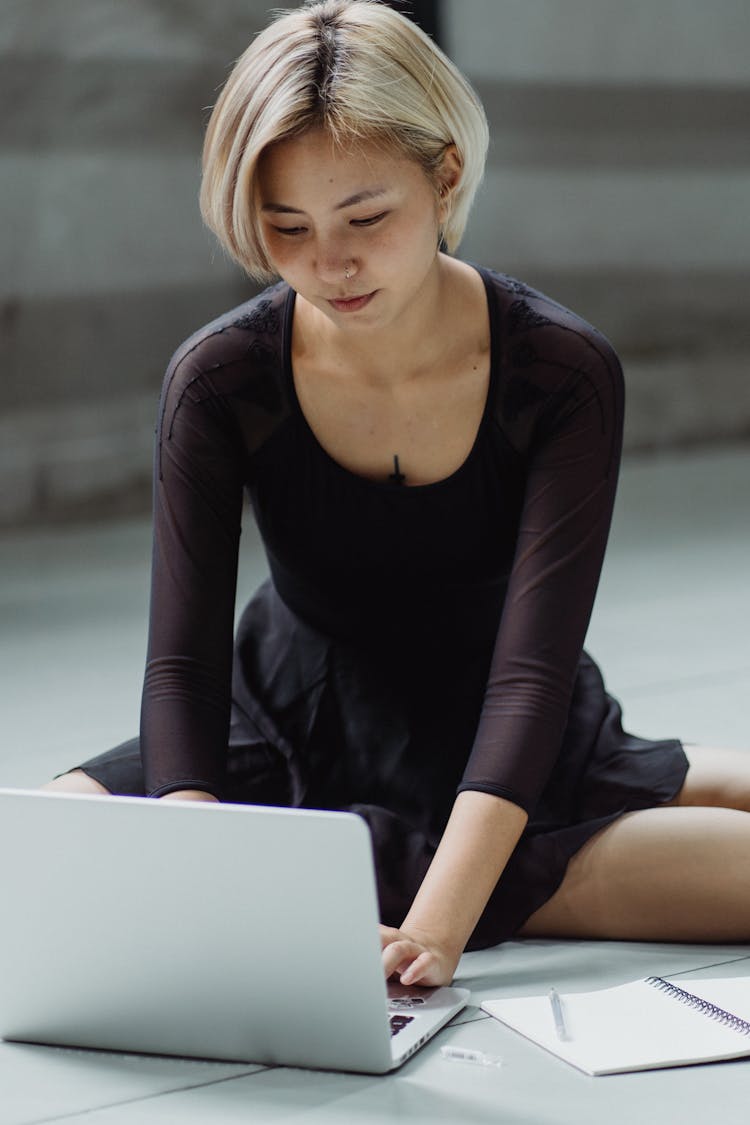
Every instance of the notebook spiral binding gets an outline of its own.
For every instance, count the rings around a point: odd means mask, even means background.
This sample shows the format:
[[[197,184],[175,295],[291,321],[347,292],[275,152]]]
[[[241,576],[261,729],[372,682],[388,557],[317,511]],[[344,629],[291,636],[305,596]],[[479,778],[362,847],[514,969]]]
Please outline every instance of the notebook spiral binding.
[[[669,995],[680,1002],[689,1006],[721,1024],[746,1036],[750,1035],[750,1021],[746,1021],[718,1006],[695,995],[660,977],[646,977],[646,983]]]

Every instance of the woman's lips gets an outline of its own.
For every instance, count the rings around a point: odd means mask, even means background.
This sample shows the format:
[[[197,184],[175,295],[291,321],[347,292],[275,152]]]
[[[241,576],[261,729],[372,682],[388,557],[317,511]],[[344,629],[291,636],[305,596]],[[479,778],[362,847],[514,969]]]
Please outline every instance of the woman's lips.
[[[343,312],[354,312],[358,311],[366,306],[374,296],[376,291],[374,291],[366,295],[344,299],[330,299],[329,302],[336,311]]]

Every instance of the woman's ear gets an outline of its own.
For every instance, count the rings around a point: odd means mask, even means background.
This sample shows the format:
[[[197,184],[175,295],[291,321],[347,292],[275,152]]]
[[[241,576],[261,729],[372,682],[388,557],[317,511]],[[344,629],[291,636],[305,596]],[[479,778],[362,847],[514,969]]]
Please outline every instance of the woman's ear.
[[[451,198],[461,179],[463,171],[463,164],[456,145],[451,143],[444,150],[436,175],[439,199],[440,218],[442,223],[448,218],[451,208]]]

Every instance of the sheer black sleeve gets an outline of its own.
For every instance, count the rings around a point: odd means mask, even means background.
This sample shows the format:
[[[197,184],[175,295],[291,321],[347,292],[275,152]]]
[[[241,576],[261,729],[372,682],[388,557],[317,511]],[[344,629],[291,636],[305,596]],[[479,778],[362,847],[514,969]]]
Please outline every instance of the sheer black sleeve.
[[[596,592],[612,514],[620,455],[623,413],[623,386],[619,361],[606,340],[586,323],[532,291],[523,291],[504,310],[505,374],[495,422],[526,462],[526,484],[516,549],[476,738],[459,790],[478,790],[502,796],[530,812],[549,775],[561,745],[576,672]]]
[[[171,363],[165,380],[157,427],[154,478],[154,535],[149,640],[141,716],[141,746],[148,794],[156,796],[179,789],[199,789],[221,796],[229,723],[233,624],[245,457],[243,444],[227,399],[211,378],[212,354],[218,345],[210,339],[193,349],[182,349]]]

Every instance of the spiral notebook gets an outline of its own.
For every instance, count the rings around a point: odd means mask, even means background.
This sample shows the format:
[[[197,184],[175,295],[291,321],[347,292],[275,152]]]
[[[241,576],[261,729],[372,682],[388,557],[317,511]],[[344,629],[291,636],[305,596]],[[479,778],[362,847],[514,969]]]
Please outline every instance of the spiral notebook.
[[[733,1059],[750,1056],[750,976],[718,979],[681,978],[678,983],[657,976],[613,988],[561,995],[568,1038],[564,1041],[558,1035],[548,995],[489,1000],[480,1005],[489,1014],[568,1063],[593,1076]]]

